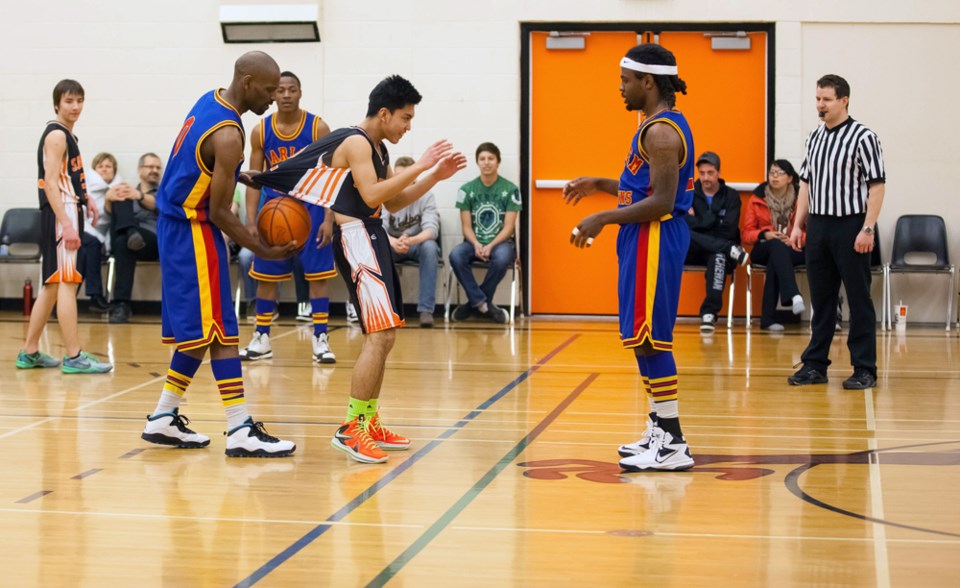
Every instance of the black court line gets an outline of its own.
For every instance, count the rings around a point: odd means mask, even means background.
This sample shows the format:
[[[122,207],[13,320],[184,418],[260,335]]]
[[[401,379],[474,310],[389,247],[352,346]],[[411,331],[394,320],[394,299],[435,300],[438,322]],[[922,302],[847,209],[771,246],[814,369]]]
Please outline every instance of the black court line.
[[[341,521],[371,498],[401,474],[412,467],[447,439],[462,429],[474,419],[528,378],[579,337],[578,333],[570,337],[503,388],[478,406],[452,426],[370,486],[336,512],[326,519],[326,523]],[[325,533],[333,525],[321,523],[245,578],[236,584],[234,588],[245,588],[254,585]]]
[[[146,450],[146,448],[135,448],[120,456],[119,459],[127,459],[131,457],[135,456],[142,452]]]
[[[16,503],[21,504],[25,504],[33,501],[49,494],[53,492],[52,490],[42,490],[16,501]]]
[[[102,468],[94,468],[81,473],[71,477],[71,479],[79,480],[90,476],[99,472],[103,471]]]
[[[508,452],[476,483],[428,529],[402,553],[376,576],[367,586],[372,587],[381,587],[393,578],[415,557],[468,506],[480,495],[482,491],[536,439],[600,374],[592,373],[558,405],[529,433]]]

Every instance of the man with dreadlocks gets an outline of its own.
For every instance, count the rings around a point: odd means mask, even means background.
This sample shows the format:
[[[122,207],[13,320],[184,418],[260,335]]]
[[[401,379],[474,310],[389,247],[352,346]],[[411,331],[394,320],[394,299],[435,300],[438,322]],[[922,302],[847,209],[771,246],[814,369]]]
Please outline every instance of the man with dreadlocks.
[[[672,352],[673,330],[678,310],[682,269],[690,238],[688,225],[682,217],[692,204],[693,192],[694,147],[690,128],[684,116],[675,109],[675,92],[686,94],[686,84],[679,78],[675,55],[656,44],[643,44],[630,49],[620,63],[620,92],[629,111],[641,110],[645,116],[633,138],[620,180],[582,176],[564,185],[565,202],[575,204],[583,197],[599,190],[618,197],[618,208],[587,216],[572,230],[571,243],[578,248],[589,247],[606,225],[620,224],[618,237],[620,334],[624,348],[633,349],[650,405],[649,421],[640,441],[619,447],[620,467],[627,471],[686,470],[695,465],[679,424],[677,370]]]

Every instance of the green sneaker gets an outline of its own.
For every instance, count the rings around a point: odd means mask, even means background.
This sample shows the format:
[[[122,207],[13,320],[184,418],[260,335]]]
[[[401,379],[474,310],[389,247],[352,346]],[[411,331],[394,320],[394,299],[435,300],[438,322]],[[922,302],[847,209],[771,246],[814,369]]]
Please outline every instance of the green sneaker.
[[[27,354],[21,349],[18,354],[16,362],[16,367],[21,369],[42,368],[48,368],[60,366],[60,362],[53,357],[45,353],[38,351],[32,354]]]
[[[61,369],[64,374],[74,374],[105,373],[110,372],[113,368],[112,364],[101,362],[94,356],[86,352],[81,351],[77,357],[71,358],[64,356]]]

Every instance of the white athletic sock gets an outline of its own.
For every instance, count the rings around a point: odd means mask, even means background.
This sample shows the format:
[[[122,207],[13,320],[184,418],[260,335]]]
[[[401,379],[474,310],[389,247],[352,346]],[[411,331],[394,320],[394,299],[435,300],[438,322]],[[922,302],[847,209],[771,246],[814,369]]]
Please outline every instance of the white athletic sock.
[[[228,425],[228,430],[232,430],[237,427],[245,423],[250,416],[245,403],[236,405],[225,408]]]
[[[155,410],[151,416],[154,416],[165,413],[169,413],[180,406],[181,396],[166,390],[163,390]]]

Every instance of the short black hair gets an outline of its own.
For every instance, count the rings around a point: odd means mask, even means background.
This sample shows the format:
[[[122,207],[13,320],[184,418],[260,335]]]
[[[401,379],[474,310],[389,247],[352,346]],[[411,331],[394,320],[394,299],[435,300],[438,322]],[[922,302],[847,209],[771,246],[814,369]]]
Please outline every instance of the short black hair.
[[[479,145],[476,151],[475,157],[475,161],[479,159],[480,153],[484,152],[488,152],[494,155],[497,159],[498,163],[502,162],[501,157],[501,153],[498,147],[494,143],[490,142],[484,142]]]
[[[302,85],[300,80],[298,76],[295,74],[289,71],[283,71],[280,75],[281,78],[285,77],[289,77],[295,79],[297,83],[297,86],[302,88]]]
[[[53,103],[55,111],[58,111],[60,101],[63,95],[68,94],[76,95],[82,98],[84,97],[84,90],[80,83],[75,80],[69,79],[64,79],[57,83],[53,90]]]
[[[627,52],[626,57],[634,61],[650,65],[660,65],[677,66],[676,59],[672,52],[657,44],[648,43],[635,46]],[[641,72],[634,72],[638,78],[647,75],[652,75],[657,86],[660,97],[671,108],[675,107],[676,101],[675,92],[686,94],[687,84],[676,75],[645,74]]]
[[[385,108],[391,113],[408,105],[418,105],[423,98],[409,81],[398,75],[392,75],[381,81],[370,93],[368,105],[367,117],[371,117],[377,114],[381,108]]]
[[[787,175],[792,179],[790,180],[796,190],[799,186],[799,177],[794,167],[791,162],[785,159],[776,159],[771,163],[771,167],[775,166],[782,170]]]
[[[833,88],[835,91],[837,99],[850,96],[850,87],[848,82],[841,76],[834,74],[828,74],[821,77],[817,82],[817,87],[822,88]]]

